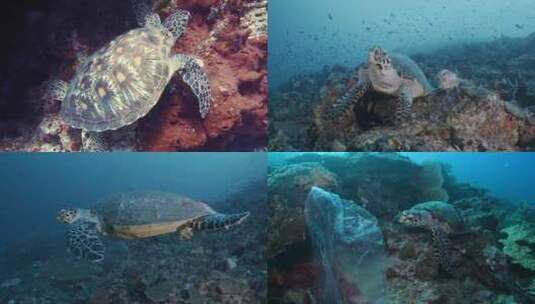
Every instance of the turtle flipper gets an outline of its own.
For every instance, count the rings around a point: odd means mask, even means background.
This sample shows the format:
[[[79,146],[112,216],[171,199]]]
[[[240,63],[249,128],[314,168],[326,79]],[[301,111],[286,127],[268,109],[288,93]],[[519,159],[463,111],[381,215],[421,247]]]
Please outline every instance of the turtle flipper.
[[[411,93],[409,88],[403,83],[400,89],[398,98],[397,102],[396,119],[396,124],[403,123],[406,119],[410,117],[412,109],[413,97]]]
[[[47,82],[45,85],[45,92],[44,97],[46,100],[55,101],[63,101],[66,95],[68,88],[68,83],[62,80],[54,80]]]
[[[323,118],[328,121],[334,121],[338,119],[348,111],[351,106],[359,102],[365,94],[371,87],[371,83],[365,79],[359,81],[354,85],[350,87],[348,91],[335,101],[335,102],[324,114]]]
[[[208,230],[227,229],[233,226],[241,224],[250,214],[250,212],[242,212],[244,213],[230,214],[223,214],[219,213],[211,214],[203,216],[193,219],[182,225],[177,228],[177,232],[179,232],[182,239],[190,239],[193,235],[194,231]]]
[[[212,100],[210,86],[207,74],[203,70],[199,62],[199,60],[192,56],[181,54],[177,54],[173,59],[173,63],[180,74],[184,82],[189,85],[192,91],[197,98],[199,105],[199,110],[202,118],[206,117],[209,111]]]
[[[104,246],[97,234],[97,228],[95,223],[82,220],[78,220],[72,224],[70,229],[66,234],[68,245],[68,250],[79,258],[93,262],[101,262],[104,258]]]
[[[143,27],[148,24],[152,24],[156,19],[157,15],[155,16],[152,15],[152,11],[151,7],[147,1],[148,0],[131,0],[132,7],[137,21],[139,26]],[[159,16],[158,19],[159,21]]]
[[[447,234],[442,227],[438,225],[431,227],[432,241],[434,250],[434,254],[441,266],[448,274],[452,274],[453,272],[451,261],[449,255],[450,254],[449,249],[449,240]]]
[[[82,152],[106,152],[111,150],[105,138],[103,133],[99,132],[93,132],[82,130]]]
[[[176,39],[180,38],[185,30],[190,18],[191,18],[191,14],[187,11],[183,10],[178,10],[164,20],[163,26],[172,33],[175,38]]]

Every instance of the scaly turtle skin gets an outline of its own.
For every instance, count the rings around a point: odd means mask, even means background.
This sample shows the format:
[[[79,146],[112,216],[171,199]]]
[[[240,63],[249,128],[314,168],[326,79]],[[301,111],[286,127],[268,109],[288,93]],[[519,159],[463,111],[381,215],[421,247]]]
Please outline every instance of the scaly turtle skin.
[[[419,97],[427,95],[434,90],[421,69],[414,61],[405,55],[397,54],[389,54],[380,47],[374,47],[368,54],[368,62],[358,70],[358,81],[348,89],[346,93],[339,98],[324,115],[324,119],[331,121],[337,120],[341,116],[354,104],[360,102],[365,93],[371,90],[398,97],[398,105],[396,115],[396,122],[402,122],[410,115],[413,99]]]
[[[52,82],[49,88],[51,98],[62,101],[60,113],[62,120],[74,128],[82,130],[83,150],[109,150],[108,145],[103,139],[100,132],[118,129],[132,124],[149,112],[158,101],[170,79],[177,70],[185,83],[190,86],[198,101],[201,117],[204,118],[208,113],[211,101],[211,94],[207,76],[202,69],[200,62],[192,56],[181,54],[172,55],[172,48],[185,29],[190,17],[189,11],[177,10],[162,23],[158,15],[151,12],[146,2],[142,0],[133,0],[134,7],[140,27],[121,35],[84,60],[70,83],[59,81]]]
[[[63,223],[70,224],[70,228],[66,235],[68,243],[69,250],[78,257],[95,262],[104,260],[104,246],[99,236],[102,235],[114,238],[129,239],[138,239],[173,233],[178,233],[182,239],[189,239],[193,236],[193,232],[203,230],[228,229],[233,226],[240,224],[249,216],[249,212],[234,214],[224,214],[218,213],[204,203],[182,196],[170,193],[156,192],[136,192],[112,196],[97,203],[90,209],[63,209],[59,211],[57,219]]]
[[[409,227],[422,228],[431,231],[431,235],[436,257],[445,271],[451,273],[452,267],[449,255],[449,235],[460,232],[464,229],[464,223],[458,211],[450,204],[440,201],[431,201],[418,204],[407,210],[401,212],[395,219],[398,223]]]

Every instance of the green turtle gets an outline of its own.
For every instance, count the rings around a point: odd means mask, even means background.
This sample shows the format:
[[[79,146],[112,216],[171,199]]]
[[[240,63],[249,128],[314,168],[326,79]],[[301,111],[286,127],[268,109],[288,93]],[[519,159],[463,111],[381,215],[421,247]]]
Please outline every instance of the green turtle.
[[[208,78],[202,67],[202,62],[193,56],[182,54],[172,54],[172,47],[185,30],[190,18],[190,13],[183,10],[176,10],[162,23],[157,13],[152,13],[145,0],[133,0],[134,8],[140,27],[119,36],[87,58],[81,60],[81,64],[75,75],[69,83],[59,80],[49,82],[47,98],[61,101],[60,115],[63,121],[74,128],[82,130],[82,150],[109,151],[109,146],[105,141],[101,132],[118,129],[132,124],[149,112],[158,101],[170,79],[178,71],[185,83],[189,85],[199,104],[200,115],[203,119],[209,111],[211,100],[211,93]]]
[[[431,231],[432,241],[435,255],[443,269],[448,273],[452,273],[452,267],[450,259],[449,244],[449,236],[455,233],[461,233],[464,229],[464,222],[461,216],[455,207],[448,203],[441,201],[431,201],[418,204],[407,210],[403,211],[397,215],[395,220],[399,223],[408,227],[423,228]]]
[[[325,112],[324,117],[327,121],[333,121],[338,119],[342,115],[354,104],[360,102],[365,93],[371,90],[398,97],[396,116],[396,122],[402,122],[410,115],[413,99],[419,97],[426,96],[434,90],[421,69],[411,58],[401,54],[389,54],[383,49],[379,47],[374,47],[369,51],[367,63],[360,67],[357,74],[358,78],[350,88]]]
[[[99,202],[89,209],[61,209],[57,216],[58,221],[71,225],[66,235],[69,251],[78,257],[89,261],[98,262],[104,260],[104,246],[99,235],[122,239],[142,239],[165,234],[176,233],[184,240],[191,239],[194,231],[222,229],[228,229],[233,226],[240,224],[249,216],[249,212],[233,214],[223,214],[215,211],[205,203],[172,193],[158,192],[135,192],[123,194],[114,195]]]

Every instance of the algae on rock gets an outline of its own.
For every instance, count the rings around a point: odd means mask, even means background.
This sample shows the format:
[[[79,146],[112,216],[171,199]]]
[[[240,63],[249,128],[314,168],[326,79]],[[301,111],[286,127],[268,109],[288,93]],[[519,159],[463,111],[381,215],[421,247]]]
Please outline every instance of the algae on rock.
[[[499,240],[504,246],[503,250],[506,255],[511,258],[512,262],[519,265],[528,270],[535,271],[535,224],[523,223],[505,228],[500,232],[507,234],[507,238]]]

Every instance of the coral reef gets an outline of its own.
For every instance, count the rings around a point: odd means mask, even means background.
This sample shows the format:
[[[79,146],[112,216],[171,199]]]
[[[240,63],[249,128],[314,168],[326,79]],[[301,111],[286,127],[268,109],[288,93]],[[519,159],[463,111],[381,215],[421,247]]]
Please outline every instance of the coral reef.
[[[265,303],[267,288],[265,279],[267,273],[265,256],[267,211],[265,179],[248,185],[216,203],[223,212],[233,212],[241,208],[252,211],[247,225],[243,225],[238,229],[221,233],[202,233],[190,241],[181,241],[177,235],[171,235],[142,240],[112,240],[106,243],[107,255],[103,263],[90,263],[76,259],[66,251],[62,233],[30,240],[45,245],[32,247],[30,243],[24,242],[1,254],[0,303],[52,303],[56,304],[87,303],[95,304],[118,303],[180,303],[184,304],[205,303]]]
[[[191,54],[200,58],[209,77],[213,98],[212,108],[205,120],[197,114],[195,98],[178,76],[173,78],[155,108],[137,123],[121,131],[121,135],[105,134],[114,141],[113,150],[170,151],[199,150],[221,150],[244,151],[265,149],[267,141],[267,4],[265,0],[169,1],[153,0],[153,8],[164,18],[177,8],[188,10],[192,15],[192,19],[184,35],[173,48],[174,52]],[[72,130],[58,118],[59,104],[43,98],[43,82],[54,79],[70,80],[75,72],[83,53],[90,54],[117,36],[137,26],[128,0],[111,3],[56,0],[40,7],[23,7],[26,11],[16,12],[28,16],[28,23],[18,27],[17,47],[13,47],[6,58],[26,58],[26,62],[22,65],[6,60],[4,71],[16,70],[16,74],[1,74],[0,81],[5,89],[0,104],[2,115],[0,122],[0,150],[17,151],[76,151],[80,149],[80,130]],[[94,20],[99,20],[97,27]]]
[[[412,118],[401,126],[394,123],[396,100],[381,93],[368,92],[360,102],[334,121],[324,119],[325,113],[332,107],[333,103],[353,85],[357,78],[357,71],[337,66],[314,74],[295,77],[286,84],[270,92],[270,139],[269,146],[271,150],[342,151],[491,151],[533,150],[535,139],[535,121],[532,109],[535,104],[535,85],[533,71],[526,65],[517,62],[529,62],[533,57],[531,50],[535,45],[535,41],[532,36],[522,39],[505,39],[486,44],[471,44],[427,54],[419,54],[412,57],[429,77],[437,74],[442,88],[414,101]],[[459,77],[456,73],[442,70],[446,68],[458,71]]]
[[[531,223],[523,223],[508,227],[501,231],[508,236],[507,237],[499,241],[505,246],[503,247],[505,255],[509,257],[513,263],[517,264],[526,269],[535,272],[535,226]]]
[[[510,256],[511,251],[504,242],[508,242],[526,265],[530,259],[526,256],[533,234],[524,210],[520,207],[493,197],[481,189],[455,181],[447,166],[431,163],[417,164],[398,154],[393,153],[315,154],[303,154],[274,165],[269,174],[270,185],[269,200],[272,210],[269,220],[268,251],[269,286],[270,290],[268,303],[322,303],[323,290],[317,285],[324,280],[322,269],[323,265],[315,256],[312,235],[306,230],[305,209],[306,196],[301,189],[314,186],[311,170],[323,174],[315,174],[317,182],[329,185],[329,191],[338,194],[342,201],[365,209],[375,217],[382,232],[387,257],[384,262],[387,287],[384,294],[386,303],[409,303],[406,299],[412,299],[414,303],[532,303],[535,299],[531,293],[535,272],[520,265]],[[401,226],[395,222],[396,215],[435,196],[437,192],[453,207],[460,218],[459,229],[450,230],[447,257],[451,272],[444,271],[436,257],[431,234],[427,230]],[[337,278],[343,295],[353,295],[357,301],[347,303],[364,303],[362,296],[369,287],[345,275]],[[337,263],[343,263],[342,255],[338,255]],[[299,223],[291,229],[290,223]]]

